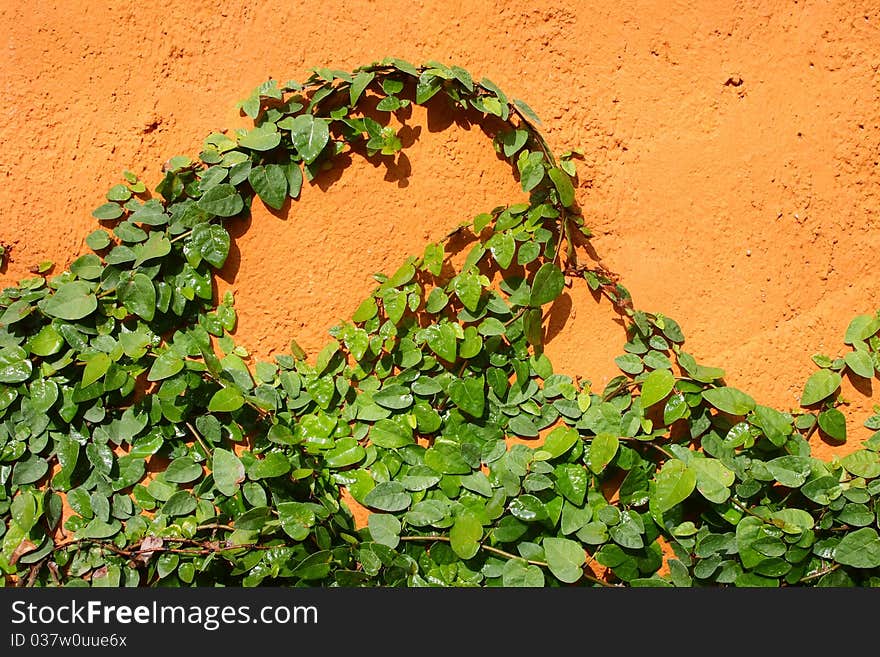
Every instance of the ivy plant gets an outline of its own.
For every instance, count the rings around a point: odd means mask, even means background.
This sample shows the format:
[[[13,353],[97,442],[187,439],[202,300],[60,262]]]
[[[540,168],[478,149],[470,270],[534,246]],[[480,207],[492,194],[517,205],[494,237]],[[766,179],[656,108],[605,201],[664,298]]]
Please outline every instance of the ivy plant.
[[[848,440],[840,390],[843,375],[872,379],[880,369],[880,314],[856,316],[844,337],[852,351],[837,359],[819,354],[797,410],[774,410],[724,382],[724,370],[702,364],[685,350],[682,329],[671,317],[637,309],[616,275],[577,258],[590,235],[575,200],[577,152],[554,156],[530,107],[459,67],[388,59],[349,72],[319,68],[303,83],[269,80],[238,105],[254,127],[208,135],[198,156],[171,157],[153,194],[129,171],[93,212],[100,226],[85,239],[91,250],[54,275],[47,266],[0,295],[0,563],[7,584],[22,586],[757,586],[875,586],[880,584],[880,431],[847,456],[826,462],[811,456],[809,439],[816,431],[833,442]],[[255,201],[295,216],[296,199],[345,152],[376,160],[395,156],[403,145],[389,118],[411,105],[440,102],[483,123],[529,199],[480,213],[377,279],[375,288],[312,361],[292,342],[290,353],[250,366],[247,352],[232,339],[237,316],[231,294],[215,299],[213,279],[230,253],[230,226],[246,217]],[[557,370],[542,349],[548,311],[570,278],[584,278],[592,291],[609,299],[627,324],[619,375],[601,389]],[[463,265],[451,267],[450,237],[470,238]],[[356,525],[350,508],[356,502],[370,511],[366,527]],[[880,429],[880,412],[865,422],[870,429]]]

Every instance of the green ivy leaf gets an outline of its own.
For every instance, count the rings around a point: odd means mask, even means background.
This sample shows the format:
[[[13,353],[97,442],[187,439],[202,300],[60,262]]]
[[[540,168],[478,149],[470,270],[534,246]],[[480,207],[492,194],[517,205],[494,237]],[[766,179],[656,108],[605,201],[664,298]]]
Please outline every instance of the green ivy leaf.
[[[580,438],[578,433],[575,429],[560,426],[553,429],[547,436],[540,450],[548,453],[551,458],[557,458],[565,454],[577,443]]]
[[[401,483],[397,481],[389,481],[379,483],[371,490],[366,495],[363,500],[365,506],[381,511],[390,512],[398,512],[408,508],[412,501],[410,493],[406,491]]]
[[[202,223],[193,228],[191,236],[185,247],[185,255],[192,266],[197,266],[201,258],[217,269],[221,268],[227,259],[230,247],[230,237],[228,233],[222,226],[216,224]]]
[[[186,456],[175,459],[169,464],[165,471],[165,479],[170,482],[177,483],[188,483],[193,481],[202,476],[202,466],[198,464],[190,457]]]
[[[469,474],[472,469],[462,455],[461,446],[457,443],[447,439],[439,438],[434,441],[434,445],[426,451],[424,457],[424,464],[438,473],[455,475],[458,474]]]
[[[49,316],[70,321],[78,320],[88,316],[97,309],[97,299],[90,285],[82,281],[72,281],[59,287],[54,294],[38,302],[38,306],[43,313]]]
[[[442,359],[451,363],[456,361],[457,353],[457,335],[452,325],[447,323],[442,324],[432,325],[426,329],[427,343],[431,350]]]
[[[548,566],[551,572],[556,578],[565,583],[575,583],[583,576],[583,566],[586,562],[586,555],[583,547],[570,539],[550,537],[545,537],[542,543]]]
[[[168,499],[161,507],[161,513],[169,517],[184,516],[189,514],[196,510],[197,504],[196,500],[189,491],[182,490],[174,493]]]
[[[27,459],[17,461],[13,467],[12,472],[11,481],[14,486],[20,486],[33,483],[39,480],[48,472],[49,468],[47,461],[35,454],[31,454]]]
[[[590,470],[596,474],[602,473],[607,465],[613,460],[619,448],[619,439],[616,435],[603,433],[596,436],[591,442],[586,458],[586,463]]]
[[[315,161],[329,141],[329,131],[327,121],[317,118],[311,114],[303,114],[294,118],[291,124],[291,135],[294,146],[306,164],[310,164]]]
[[[19,383],[27,380],[30,376],[33,369],[33,365],[27,357],[27,352],[19,346],[11,346],[0,349],[0,383]]]
[[[880,316],[876,315],[865,314],[857,316],[852,319],[846,331],[844,341],[846,344],[855,345],[866,340],[875,334],[880,330]]]
[[[868,569],[880,567],[880,537],[874,528],[866,527],[846,534],[834,550],[834,560],[838,563],[856,568]]]
[[[88,359],[82,375],[81,384],[84,387],[88,386],[102,378],[107,372],[112,362],[109,356],[103,353],[98,353]]]
[[[804,484],[811,471],[811,459],[798,456],[782,456],[769,461],[765,464],[767,469],[774,478],[780,483],[785,486],[793,488],[797,488]]]
[[[697,489],[708,501],[719,504],[725,502],[730,496],[730,488],[735,480],[735,474],[720,461],[713,458],[701,458],[693,457],[688,464],[688,468],[695,473]]]
[[[525,587],[536,588],[545,586],[545,580],[543,572],[539,566],[535,565],[530,565],[523,559],[509,559],[504,566],[502,574],[502,586],[507,587]]]
[[[574,190],[571,179],[565,172],[557,168],[553,168],[548,171],[548,175],[554,184],[558,193],[560,202],[565,207],[571,207],[574,202]]]
[[[855,476],[870,479],[880,477],[880,455],[876,452],[864,450],[859,450],[849,454],[841,459],[841,463],[847,471]]]
[[[818,423],[821,430],[829,437],[840,442],[845,442],[847,438],[846,416],[836,408],[831,408],[823,411],[818,415]]]
[[[556,479],[556,489],[570,502],[579,507],[583,504],[586,494],[589,482],[589,474],[586,469],[579,465],[571,464],[561,464],[553,471]],[[584,523],[589,520],[589,515],[584,519]],[[565,516],[565,511],[563,511],[563,519]]]
[[[248,180],[256,193],[265,204],[277,210],[281,210],[287,198],[288,186],[288,180],[284,170],[280,165],[275,164],[253,167],[248,176]]]
[[[216,186],[205,192],[197,202],[198,207],[208,213],[221,217],[231,217],[240,213],[244,207],[244,202],[241,196],[232,184],[224,183]]]
[[[375,78],[375,73],[366,71],[361,71],[353,79],[349,90],[350,94],[350,103],[353,107],[357,102],[363,92],[367,87]]]
[[[535,274],[533,281],[529,302],[530,306],[537,308],[556,299],[561,293],[564,287],[564,277],[560,269],[553,263],[544,263]]]
[[[503,148],[504,155],[509,158],[515,155],[524,147],[528,139],[529,135],[528,130],[519,129],[515,129],[500,134],[498,139]]]
[[[413,404],[414,398],[409,388],[402,385],[389,385],[373,394],[373,401],[381,407],[393,410],[400,410],[408,408]]]
[[[820,369],[809,377],[805,385],[803,394],[800,401],[800,406],[810,406],[824,400],[833,394],[840,386],[842,380],[840,374],[831,370],[824,369]]]
[[[281,134],[276,130],[276,126],[271,123],[266,123],[250,130],[239,138],[239,145],[250,150],[263,152],[271,150],[275,148],[280,144],[281,138]]]
[[[868,379],[873,378],[875,369],[873,360],[868,352],[859,350],[851,352],[846,354],[844,359],[846,364],[852,372],[861,377]]]
[[[750,412],[755,408],[756,404],[753,398],[737,389],[732,387],[721,387],[704,390],[702,394],[703,398],[714,407],[726,413],[733,415],[745,415]]]
[[[215,485],[222,494],[228,496],[232,496],[238,491],[239,485],[245,478],[245,469],[239,458],[232,452],[222,448],[215,448],[213,453],[212,462],[212,471]]]
[[[516,242],[511,232],[506,231],[494,235],[487,244],[495,260],[502,269],[507,269],[511,264],[516,251]]]
[[[376,542],[392,549],[396,549],[400,541],[400,534],[402,526],[399,520],[394,515],[373,513],[369,515],[368,526],[372,539]]]
[[[370,441],[377,446],[386,449],[396,449],[414,443],[414,439],[412,433],[412,429],[403,423],[390,419],[379,419],[370,430]]]
[[[296,541],[304,541],[310,534],[310,529],[314,526],[316,519],[314,511],[305,504],[298,502],[282,502],[277,505],[277,509],[281,523],[282,529],[289,537]]]
[[[815,523],[813,517],[806,511],[802,509],[793,508],[777,510],[771,514],[771,518],[781,524],[781,527],[786,534],[799,535],[814,528]]]
[[[290,471],[291,467],[290,460],[284,454],[277,452],[268,452],[263,455],[263,458],[256,460],[247,467],[247,471],[248,477],[254,480],[267,479],[278,477],[285,474]],[[328,458],[328,465],[331,465]]]
[[[685,463],[677,459],[671,459],[665,463],[656,475],[652,485],[651,504],[660,514],[664,513],[689,497],[696,486],[696,475]]]
[[[123,215],[124,211],[119,203],[113,202],[109,202],[103,204],[92,211],[92,216],[99,220],[106,221],[111,221],[117,219]]]
[[[215,392],[208,404],[208,410],[212,412],[232,412],[241,408],[244,404],[244,399],[240,391],[232,387],[225,387]]]
[[[148,322],[153,320],[155,314],[157,298],[155,288],[151,279],[144,274],[137,272],[128,281],[119,288],[119,295],[125,309]]]
[[[673,389],[675,382],[675,377],[669,370],[664,369],[653,371],[647,376],[642,385],[641,395],[640,399],[643,408],[647,408],[665,399]]]
[[[469,559],[476,555],[479,550],[480,544],[483,534],[482,526],[480,522],[474,514],[468,512],[464,512],[457,516],[453,525],[450,531],[450,544],[454,552],[462,559]]]
[[[169,349],[157,357],[152,366],[147,376],[148,381],[159,381],[173,376],[181,371],[184,367],[184,362],[182,358]]]
[[[450,382],[448,388],[449,397],[456,406],[472,417],[479,418],[483,415],[485,408],[486,395],[485,390],[485,382],[483,377],[469,377],[462,379],[456,379]]]

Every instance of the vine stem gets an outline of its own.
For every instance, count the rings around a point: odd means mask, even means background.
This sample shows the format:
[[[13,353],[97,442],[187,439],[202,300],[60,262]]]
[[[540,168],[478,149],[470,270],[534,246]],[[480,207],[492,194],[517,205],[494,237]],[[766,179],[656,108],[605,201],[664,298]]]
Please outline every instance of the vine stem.
[[[185,424],[201,446],[205,452],[205,456],[212,456],[212,452],[202,438],[197,430],[193,427],[191,423],[187,421]]]
[[[193,231],[191,230],[190,230],[180,234],[169,240],[169,243],[174,243],[183,239],[191,235]]]
[[[426,535],[424,536],[406,536],[400,537],[400,541],[419,542],[434,542],[436,541],[450,543],[451,539],[449,537],[441,535]],[[479,544],[479,549],[489,552],[508,559],[523,559],[519,556],[494,547],[483,544]],[[615,585],[583,572],[582,576],[587,580],[605,587],[616,588]],[[537,566],[549,569],[549,564],[545,562],[534,560],[524,559],[526,563]]]
[[[841,567],[841,564],[833,564],[833,565],[806,576],[797,581],[800,583],[805,583],[821,577],[837,570]]]
[[[80,544],[91,544],[128,558],[133,558],[144,554],[163,553],[181,554],[198,556],[244,549],[249,550],[267,550],[278,546],[273,546],[257,544],[243,544],[222,547],[206,546],[206,542],[201,542],[188,539],[166,537],[161,540],[165,541],[189,544],[198,547],[188,548],[173,548],[160,546],[146,549],[129,550],[121,549],[110,542],[86,538],[73,540],[56,546],[51,551],[55,551]],[[227,526],[215,525],[219,528],[232,528]]]
[[[632,437],[627,437],[619,436],[618,439],[622,441],[647,445],[657,450],[670,459],[676,458],[675,455],[670,452],[660,445],[653,441],[645,441]]]
[[[759,519],[763,521],[763,522],[767,522],[767,519],[761,516],[742,504],[733,497],[731,497],[730,500],[732,504],[742,511],[749,515]]]

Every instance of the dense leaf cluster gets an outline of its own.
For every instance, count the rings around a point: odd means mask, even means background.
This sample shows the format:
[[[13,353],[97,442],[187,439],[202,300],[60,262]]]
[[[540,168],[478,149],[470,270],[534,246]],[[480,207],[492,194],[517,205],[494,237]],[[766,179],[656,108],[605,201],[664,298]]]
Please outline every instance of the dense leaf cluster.
[[[304,85],[268,81],[239,106],[256,121],[253,129],[208,136],[198,158],[172,157],[153,198],[129,172],[94,213],[104,226],[87,237],[91,250],[59,275],[37,274],[0,295],[0,567],[11,584],[39,586],[333,585],[344,586],[681,586],[880,585],[880,432],[849,456],[826,463],[811,457],[808,439],[816,429],[833,440],[846,440],[846,418],[837,407],[842,373],[872,379],[880,367],[880,316],[856,317],[845,336],[853,351],[840,360],[818,356],[797,412],[780,412],[723,383],[724,371],[700,364],[684,350],[681,328],[670,318],[637,310],[612,274],[578,264],[578,245],[590,236],[575,206],[573,153],[556,160],[536,128],[537,119],[525,103],[510,100],[488,79],[477,83],[462,68],[388,60],[349,72],[317,69]],[[280,211],[344,151],[375,159],[392,156],[402,148],[389,116],[437,95],[493,129],[498,155],[509,160],[529,200],[482,213],[450,234],[468,247],[456,269],[450,240],[429,244],[390,275],[377,275],[378,286],[312,363],[298,350],[251,368],[231,336],[237,318],[230,295],[216,303],[212,278],[231,248],[227,226],[247,215],[255,198]],[[546,314],[573,275],[612,300],[626,322],[628,340],[617,362],[623,373],[601,390],[556,371],[542,349]],[[352,498],[371,511],[367,527],[356,527],[346,501]]]

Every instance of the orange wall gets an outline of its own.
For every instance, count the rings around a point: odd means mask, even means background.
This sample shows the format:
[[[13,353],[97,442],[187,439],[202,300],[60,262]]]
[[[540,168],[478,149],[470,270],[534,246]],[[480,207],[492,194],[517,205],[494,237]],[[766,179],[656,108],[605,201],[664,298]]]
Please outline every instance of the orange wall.
[[[267,77],[303,79],[312,65],[348,69],[392,54],[418,62],[434,59],[462,65],[528,102],[544,120],[548,140],[556,150],[583,149],[578,198],[596,235],[593,244],[607,266],[619,273],[640,308],[667,313],[683,324],[693,354],[728,370],[728,383],[750,390],[761,403],[795,405],[815,352],[838,353],[850,318],[880,306],[876,253],[880,252],[880,11],[875,3],[798,1],[702,2],[593,0],[586,2],[466,2],[451,0],[241,3],[155,2],[69,0],[53,3],[3,3],[0,12],[6,46],[0,68],[2,82],[0,241],[11,244],[13,261],[0,276],[0,284],[27,276],[27,267],[48,258],[63,266],[85,249],[84,238],[97,224],[89,214],[125,168],[157,183],[161,163],[174,154],[195,154],[207,132],[245,125],[233,105]],[[351,313],[371,285],[371,273],[388,269],[465,218],[517,197],[516,185],[479,128],[445,127],[416,111],[408,122],[414,143],[395,173],[357,161],[328,190],[309,189],[287,218],[259,209],[238,244],[241,263],[222,285],[236,291],[241,318],[239,339],[260,357],[285,349],[291,336],[314,353],[323,343],[327,328]],[[576,284],[569,292],[573,311],[547,348],[558,369],[605,384],[625,338],[611,311]],[[846,388],[853,401],[851,432],[870,410],[871,398]]]

